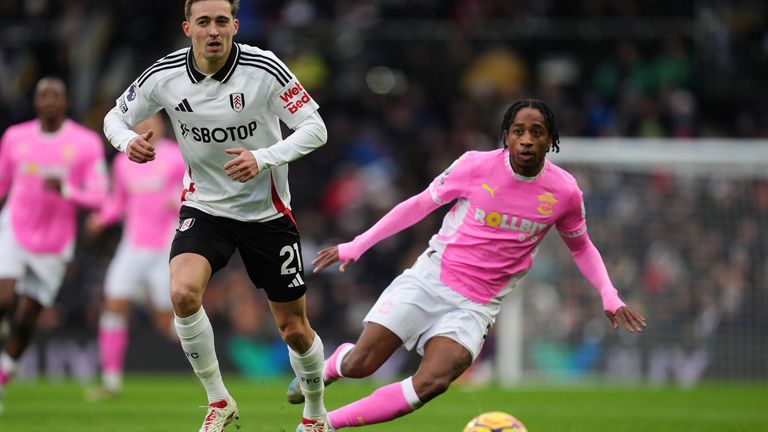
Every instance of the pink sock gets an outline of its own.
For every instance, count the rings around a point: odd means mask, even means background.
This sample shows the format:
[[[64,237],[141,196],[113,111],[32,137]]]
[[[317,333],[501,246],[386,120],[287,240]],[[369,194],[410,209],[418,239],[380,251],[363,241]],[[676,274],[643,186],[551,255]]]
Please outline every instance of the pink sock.
[[[385,386],[378,389],[368,396],[344,406],[329,413],[328,418],[330,423],[335,429],[368,425],[392,420],[414,411],[407,401],[402,388],[403,383],[397,382]]]
[[[99,330],[99,349],[102,368],[103,372],[109,373],[122,374],[124,366],[124,360],[128,342],[128,332],[127,328],[119,328],[105,329],[103,328]]]
[[[5,386],[10,380],[11,375],[7,373],[3,370],[0,370],[0,387],[3,386]]]
[[[343,376],[340,371],[341,361],[346,354],[355,346],[351,343],[343,343],[338,347],[330,357],[326,359],[323,373],[323,377],[326,382],[331,382],[336,380]]]

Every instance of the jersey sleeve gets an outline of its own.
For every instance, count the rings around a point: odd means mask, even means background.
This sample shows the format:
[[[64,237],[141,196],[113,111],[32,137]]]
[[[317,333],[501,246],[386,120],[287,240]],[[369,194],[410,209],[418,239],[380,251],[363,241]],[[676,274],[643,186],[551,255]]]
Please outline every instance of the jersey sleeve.
[[[280,60],[272,52],[266,51],[263,53],[270,58],[270,62],[277,66],[277,71],[270,98],[269,103],[270,110],[282,120],[289,128],[294,129],[308,117],[309,115],[318,110],[319,106],[300,82]]]
[[[572,238],[580,236],[587,231],[585,206],[583,200],[583,194],[581,190],[577,188],[570,196],[566,209],[563,215],[556,224],[557,229],[561,236],[567,238]]]
[[[137,134],[133,129],[135,125],[159,111],[162,107],[154,98],[152,93],[156,82],[153,78],[139,85],[138,80],[133,82],[116,101],[116,106],[109,111],[104,120],[104,133],[112,145],[121,152],[125,152],[128,144]]]
[[[89,133],[90,139],[82,141],[87,150],[82,153],[82,157],[78,162],[71,181],[67,185],[69,192],[69,199],[78,205],[89,208],[99,208],[106,196],[108,187],[108,179],[103,147],[101,140],[95,133]]]
[[[470,181],[472,172],[469,160],[469,153],[464,153],[439,175],[431,183],[428,188],[430,194],[435,203],[442,205],[461,197]]]
[[[105,226],[110,225],[118,221],[124,213],[125,205],[127,201],[127,194],[124,168],[125,170],[125,155],[117,155],[113,163],[111,191],[106,201],[99,212],[99,221]]]
[[[10,129],[7,129],[0,139],[0,201],[4,198],[10,188],[11,183],[14,170],[13,169],[11,155],[11,150]]]

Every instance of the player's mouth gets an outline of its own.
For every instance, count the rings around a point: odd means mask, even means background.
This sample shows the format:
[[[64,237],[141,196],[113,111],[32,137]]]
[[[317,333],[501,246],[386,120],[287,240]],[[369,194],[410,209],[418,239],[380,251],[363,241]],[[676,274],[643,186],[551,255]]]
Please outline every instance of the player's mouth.
[[[210,41],[207,43],[207,47],[212,50],[218,50],[222,48],[223,44],[219,41]]]
[[[535,153],[533,152],[525,151],[523,152],[519,152],[518,155],[518,159],[522,161],[527,161],[525,162],[531,161],[535,159]]]

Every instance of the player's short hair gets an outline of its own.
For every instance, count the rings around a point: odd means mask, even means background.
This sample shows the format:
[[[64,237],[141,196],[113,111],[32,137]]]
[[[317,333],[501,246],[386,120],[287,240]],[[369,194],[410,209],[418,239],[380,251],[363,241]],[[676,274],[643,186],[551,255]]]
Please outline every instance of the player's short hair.
[[[555,152],[559,152],[559,134],[554,114],[550,107],[543,101],[535,99],[522,99],[512,104],[508,109],[504,116],[501,128],[501,141],[503,146],[508,132],[508,131],[515,116],[522,108],[532,108],[538,110],[543,116],[545,121],[545,125],[550,135],[552,142],[551,150]]]
[[[67,96],[67,88],[66,84],[62,78],[55,76],[49,75],[43,77],[39,79],[35,87],[35,95],[39,92],[41,87],[43,83],[51,83],[59,87],[62,91],[65,97]]]
[[[199,1],[205,1],[203,0],[186,0],[184,9],[185,17],[188,21],[191,15],[191,8],[193,4]],[[226,0],[230,2],[233,17],[236,17],[239,9],[240,0]]]

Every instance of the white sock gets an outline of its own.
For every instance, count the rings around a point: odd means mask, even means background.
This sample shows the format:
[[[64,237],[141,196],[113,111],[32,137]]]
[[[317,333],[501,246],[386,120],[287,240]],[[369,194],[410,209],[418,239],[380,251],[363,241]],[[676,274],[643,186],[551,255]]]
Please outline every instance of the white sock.
[[[17,360],[15,360],[8,354],[4,350],[0,355],[0,370],[11,376],[15,374],[18,364]]]
[[[202,306],[197,312],[186,318],[175,316],[174,323],[184,352],[194,371],[201,381],[207,393],[209,403],[225,399],[230,400],[231,398],[222,380],[214,344],[214,334],[209,320]]]
[[[289,357],[291,365],[299,381],[305,400],[303,413],[303,417],[309,419],[323,419],[327,414],[323,399],[324,387],[323,377],[324,357],[324,350],[321,338],[315,333],[313,342],[310,348],[304,354],[298,354],[289,347]]]

